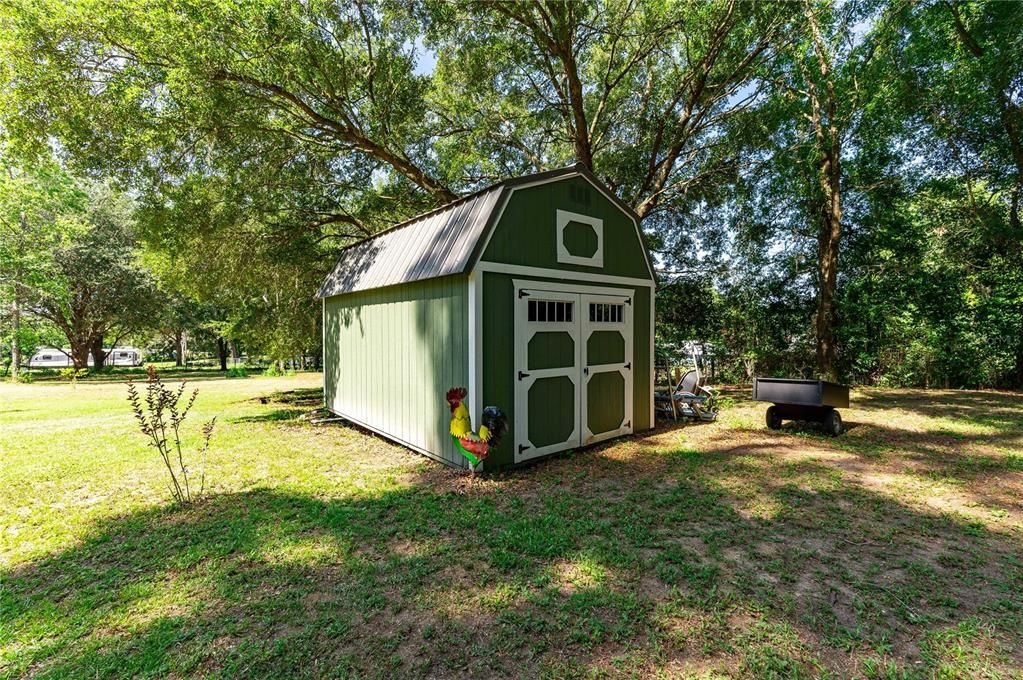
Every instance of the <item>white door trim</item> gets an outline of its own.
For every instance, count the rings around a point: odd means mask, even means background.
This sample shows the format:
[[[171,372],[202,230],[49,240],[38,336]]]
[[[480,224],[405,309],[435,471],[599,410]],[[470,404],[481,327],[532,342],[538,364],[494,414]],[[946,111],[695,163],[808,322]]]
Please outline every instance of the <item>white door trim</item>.
[[[513,279],[514,339],[513,379],[515,412],[514,462],[519,463],[533,458],[635,432],[633,388],[636,366],[634,353],[635,309],[634,290],[596,286],[584,286],[554,282]],[[586,369],[586,346],[590,333],[598,330],[619,330],[625,341],[625,360],[619,364],[599,365],[599,373],[617,370],[625,381],[625,410],[622,426],[618,429],[593,435],[586,422],[587,408],[587,383],[594,373]],[[528,438],[528,393],[530,387],[538,378],[568,376],[574,384],[576,412],[572,434],[565,441],[541,447],[534,447]],[[573,339],[575,352],[574,366],[554,369],[528,370],[528,342],[537,331],[567,331]],[[523,291],[540,291],[551,298],[575,302],[573,323],[527,322],[528,296],[519,295]],[[621,323],[589,322],[589,306],[589,302],[624,303],[624,317]],[[520,380],[517,375],[519,371],[528,374]]]
[[[582,294],[580,308],[582,361],[581,366],[583,373],[580,404],[581,411],[580,420],[583,426],[582,444],[586,445],[634,432],[633,417],[633,377],[636,367],[633,348],[634,331],[633,304],[632,295],[625,295],[620,292],[614,294]],[[624,411],[621,426],[617,429],[595,434],[589,429],[588,414],[588,383],[597,373],[619,372],[624,382]],[[587,355],[588,342],[591,334],[600,331],[617,331],[622,335],[624,342],[624,354],[622,362],[613,364],[590,364]],[[622,322],[591,321],[589,314],[589,303],[623,304]]]
[[[515,412],[514,462],[518,463],[534,458],[578,446],[580,442],[581,424],[580,398],[581,380],[580,306],[579,293],[557,289],[537,288],[532,282],[515,280],[513,285],[514,345],[513,374]],[[565,441],[538,447],[533,445],[529,438],[528,396],[530,387],[540,378],[567,376],[574,386],[574,419],[572,432]],[[537,332],[567,332],[573,340],[574,350],[573,364],[567,367],[532,370],[528,369],[528,343]],[[573,320],[569,322],[529,322],[527,314],[530,295],[521,295],[521,291],[538,291],[548,294],[546,298],[573,303]]]
[[[469,409],[472,423],[480,424],[482,415],[482,313],[483,307],[482,294],[483,274],[470,273],[467,281],[468,291],[468,351]],[[483,462],[481,462],[476,471],[482,470]]]

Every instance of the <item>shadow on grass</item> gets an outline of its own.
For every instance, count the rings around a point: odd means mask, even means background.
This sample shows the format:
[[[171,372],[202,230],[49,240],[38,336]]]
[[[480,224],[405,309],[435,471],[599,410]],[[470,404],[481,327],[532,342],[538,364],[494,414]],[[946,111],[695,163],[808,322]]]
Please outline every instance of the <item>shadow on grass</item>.
[[[872,411],[902,410],[933,418],[961,418],[975,423],[997,427],[1011,427],[1023,430],[1023,393],[1007,391],[909,390],[890,391],[864,388],[854,395],[855,408]]]
[[[241,423],[276,422],[282,423],[296,421],[309,412],[304,409],[277,409],[257,415],[232,418],[230,422]]]
[[[256,415],[232,418],[232,422],[239,423],[252,423],[267,422],[290,423],[299,420],[311,411],[319,408],[323,405],[322,388],[316,387],[274,392],[268,395],[255,397],[251,400],[262,404],[283,405],[287,408],[279,408]]]
[[[274,392],[267,398],[272,402],[285,404],[291,406],[305,408],[315,408],[323,405],[323,391],[322,387],[314,387],[312,388],[300,388],[291,390]]]
[[[748,676],[813,677],[826,668],[849,672],[862,657],[887,659],[910,674],[933,675],[956,646],[982,646],[1006,664],[1023,662],[1023,567],[1020,541],[951,516],[924,514],[868,490],[836,481],[834,469],[812,462],[768,464],[745,451],[660,451],[630,462],[580,452],[538,470],[512,473],[453,492],[451,482],[465,477],[430,466],[408,486],[387,486],[333,499],[269,489],[216,496],[191,508],[145,510],[99,523],[77,546],[2,573],[6,671],[61,676],[223,675],[282,676],[569,675],[636,664],[646,674],[689,660],[720,661]],[[965,626],[977,633],[940,642]]]

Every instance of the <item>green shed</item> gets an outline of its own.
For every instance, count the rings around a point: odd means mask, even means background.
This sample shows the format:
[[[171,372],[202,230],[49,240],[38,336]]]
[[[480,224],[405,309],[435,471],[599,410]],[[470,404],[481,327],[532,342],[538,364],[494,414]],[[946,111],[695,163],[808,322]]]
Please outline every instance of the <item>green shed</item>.
[[[485,406],[496,405],[509,416],[509,432],[483,463],[488,471],[654,427],[653,364],[654,272],[635,213],[583,166],[577,166],[507,180],[386,230],[345,249],[317,295],[322,299],[325,407],[334,414],[452,466],[468,466],[448,433],[451,413],[444,395],[450,387],[468,387],[467,404],[475,430]]]

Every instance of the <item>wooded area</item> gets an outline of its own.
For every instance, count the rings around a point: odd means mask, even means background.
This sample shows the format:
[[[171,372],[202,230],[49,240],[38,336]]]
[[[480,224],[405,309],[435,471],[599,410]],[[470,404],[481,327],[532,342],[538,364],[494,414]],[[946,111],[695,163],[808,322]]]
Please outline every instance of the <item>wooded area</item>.
[[[36,344],[63,342],[78,364],[119,338],[202,334],[222,359],[237,342],[277,360],[319,352],[318,306],[312,295],[341,248],[375,231],[501,179],[582,162],[639,213],[659,270],[657,342],[664,348],[694,339],[713,347],[722,379],[741,381],[758,374],[812,375],[881,386],[1023,387],[1023,12],[1020,3],[875,0],[777,2],[621,0],[612,2],[452,3],[438,1],[263,3],[13,0],[0,6],[0,295],[5,361]]]

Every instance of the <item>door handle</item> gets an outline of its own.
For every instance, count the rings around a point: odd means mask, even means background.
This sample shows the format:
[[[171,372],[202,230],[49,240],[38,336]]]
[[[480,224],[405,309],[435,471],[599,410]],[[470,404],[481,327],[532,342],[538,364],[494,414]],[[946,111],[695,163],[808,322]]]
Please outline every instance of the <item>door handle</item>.
[[[583,373],[584,375],[588,375],[589,373],[589,368],[588,366],[583,368]]]

